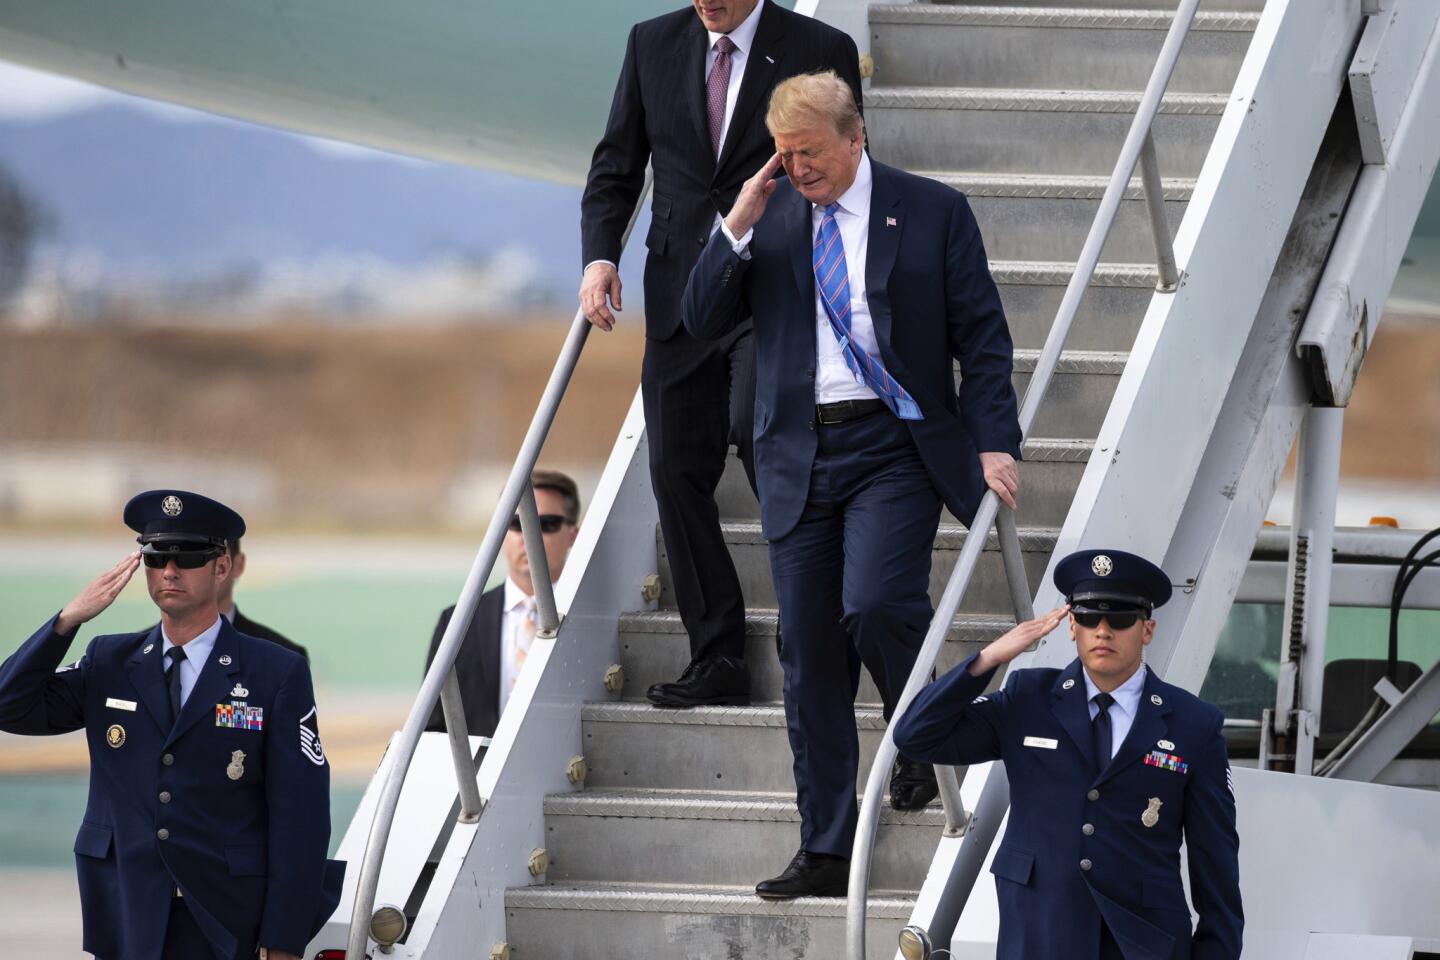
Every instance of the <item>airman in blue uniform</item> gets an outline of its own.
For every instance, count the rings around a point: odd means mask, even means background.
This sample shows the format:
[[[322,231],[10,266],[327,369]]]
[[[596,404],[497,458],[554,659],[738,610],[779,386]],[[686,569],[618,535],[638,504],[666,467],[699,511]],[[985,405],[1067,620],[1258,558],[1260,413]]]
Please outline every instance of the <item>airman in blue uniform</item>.
[[[1153,610],[1170,599],[1171,584],[1157,565],[1116,549],[1073,553],[1056,566],[1054,580],[1068,604],[1039,619],[1020,624],[921,692],[896,725],[895,742],[904,754],[925,762],[962,765],[1002,760],[1012,790],[1009,822],[992,864],[1001,914],[997,957],[1012,960],[1235,960],[1241,953],[1243,914],[1240,895],[1235,803],[1219,710],[1160,679],[1143,664],[1142,650],[1154,636]],[[1078,658],[1065,668],[1013,670],[999,691],[985,693],[995,672],[1060,624],[1069,612]],[[1188,858],[1191,899],[1199,920],[1193,927],[1179,868],[1182,838]]]
[[[223,504],[183,490],[140,493],[125,508],[124,518],[142,546],[85,588],[0,666],[0,729],[16,734],[51,735],[85,728],[91,759],[89,798],[75,844],[83,917],[83,948],[103,960],[237,960],[260,955],[276,960],[298,957],[337,904],[344,864],[326,860],[329,838],[329,770],[321,742],[309,669],[304,658],[277,645],[238,633],[218,612],[216,596],[229,571],[224,542],[244,535],[244,520]],[[149,594],[161,613],[161,623],[144,632],[94,637],[79,661],[60,667],[79,627],[108,607],[143,562]]]

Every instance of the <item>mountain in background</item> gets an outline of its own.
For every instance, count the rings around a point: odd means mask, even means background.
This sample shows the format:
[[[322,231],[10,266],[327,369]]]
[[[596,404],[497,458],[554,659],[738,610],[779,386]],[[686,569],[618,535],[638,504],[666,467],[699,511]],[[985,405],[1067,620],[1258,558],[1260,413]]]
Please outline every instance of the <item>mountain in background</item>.
[[[284,131],[201,114],[172,116],[123,104],[109,104],[42,120],[0,120],[0,162],[50,221],[36,258],[65,284],[150,291],[172,299],[202,289],[210,296],[317,285],[332,299],[355,285],[429,291],[440,300],[506,287],[466,286],[477,271],[549,304],[571,304],[578,277],[579,188],[356,149],[317,148],[315,141]],[[514,303],[481,304],[471,309],[513,309]],[[629,287],[638,305],[640,286],[637,278]]]

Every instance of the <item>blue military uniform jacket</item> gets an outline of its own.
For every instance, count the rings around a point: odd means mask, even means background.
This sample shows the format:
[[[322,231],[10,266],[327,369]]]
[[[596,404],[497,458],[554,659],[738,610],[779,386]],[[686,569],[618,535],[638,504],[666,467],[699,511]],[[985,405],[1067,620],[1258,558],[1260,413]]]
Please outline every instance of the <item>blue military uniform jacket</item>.
[[[226,621],[173,728],[163,666],[161,629],[93,638],[80,661],[56,670],[74,637],[55,633],[53,618],[0,666],[0,729],[16,734],[47,735],[85,728],[91,757],[90,797],[75,843],[84,925],[83,949],[105,960],[157,960],[176,886],[218,958],[230,958],[262,946],[300,954],[337,904],[344,864],[326,860],[329,838],[329,770],[319,738],[311,678],[305,659],[274,644],[240,634]]]
[[[1000,914],[998,957],[1031,960],[1084,960],[1098,956],[1102,917],[1128,960],[1233,960],[1240,956],[1242,927],[1235,806],[1219,710],[1148,672],[1134,723],[1118,752],[1100,775],[1094,773],[1090,714],[1079,659],[1064,669],[1027,669],[1010,672],[1001,691],[983,694],[993,674],[969,677],[969,659],[921,692],[896,725],[894,738],[901,752],[917,760],[958,765],[1003,760],[1011,788],[1009,824],[993,860]],[[1180,875],[1181,836],[1187,849],[1191,895],[1199,920],[1193,931]]]

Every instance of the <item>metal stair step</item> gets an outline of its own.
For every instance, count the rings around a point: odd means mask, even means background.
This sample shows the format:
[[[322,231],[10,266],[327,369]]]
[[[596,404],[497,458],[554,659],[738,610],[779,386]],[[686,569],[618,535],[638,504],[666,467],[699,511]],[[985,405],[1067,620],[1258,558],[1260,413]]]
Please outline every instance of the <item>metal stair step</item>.
[[[686,710],[659,709],[643,702],[616,701],[585,704],[581,712],[582,748],[589,767],[588,788],[695,790],[784,793],[794,791],[792,759],[782,707],[777,704],[742,707],[702,707]],[[857,707],[855,711],[860,743],[859,792],[885,727],[879,708]]]
[[[1060,526],[1063,522],[1094,445],[1090,440],[1039,439],[1025,442],[1020,467],[1022,490],[1018,516],[1018,523],[1034,526]],[[716,499],[722,519],[759,519],[759,506],[740,462],[732,454],[716,492]],[[947,511],[944,516],[949,520],[955,520]]]
[[[768,557],[768,548],[758,521],[722,521],[722,531],[735,563],[747,609],[777,606]],[[1010,614],[1013,610],[993,529],[988,535],[985,547],[960,612]],[[962,526],[942,523],[935,541],[930,574],[930,595],[933,603],[939,596],[954,567],[967,533]],[[1058,529],[1022,527],[1019,532],[1027,575],[1032,585],[1042,575],[1055,543]],[[657,549],[662,588],[661,607],[674,607],[668,559],[657,525]]]
[[[955,187],[966,195],[979,223],[987,252],[993,260],[1077,260],[1092,225],[1109,177],[1089,176],[1019,176],[964,172],[916,171]],[[1156,255],[1147,206],[1138,178],[1130,183],[1102,255],[1105,261],[1154,265]],[[1193,178],[1164,178],[1162,189],[1171,236],[1178,226],[1195,187]]]
[[[517,957],[551,960],[633,960],[637,957],[780,958],[787,960],[831,960],[844,954],[845,898],[807,898],[777,903],[756,898],[752,886],[741,887],[571,883],[512,888],[506,891],[507,938]],[[867,912],[867,956],[891,956],[899,933],[915,906],[915,896],[898,893],[871,892]]]
[[[1140,93],[1121,91],[1035,90],[911,86],[874,88],[865,95],[865,114],[873,152],[878,160],[906,169],[960,169],[981,172],[1109,175],[1139,104]],[[1175,178],[1197,175],[1229,98],[1227,94],[1180,94],[1165,95],[1153,128],[1161,174]]]
[[[1084,351],[1071,350],[1062,352],[1038,415],[1032,427],[1033,435],[1092,438],[1098,434],[1128,359],[1128,353],[1115,351]],[[1017,397],[1023,398],[1040,356],[1040,350],[1015,349],[1013,364],[1013,380]]]
[[[1199,7],[1201,13],[1211,11],[1234,12],[1242,11],[1258,12],[1263,10],[1266,0],[1201,0]],[[1099,0],[1004,0],[1003,6],[1019,7],[1092,8],[1103,5]],[[1176,0],[1112,0],[1111,7],[1120,4],[1129,9],[1160,10],[1172,16],[1177,6]],[[941,7],[960,5],[973,5],[974,0],[925,0],[926,5]]]
[[[623,613],[619,622],[620,660],[626,674],[624,696],[639,700],[652,683],[674,680],[690,661],[689,641],[677,610],[661,610]],[[751,679],[751,695],[754,702],[777,703],[782,699],[783,680],[776,650],[778,611],[771,609],[746,611],[745,655]],[[1013,617],[967,615],[956,618],[937,663],[943,673],[1013,626]],[[881,697],[867,671],[863,672],[857,703],[878,706]]]
[[[1065,347],[1078,350],[1129,350],[1156,288],[1158,272],[1153,264],[1100,263],[1083,298]],[[1000,294],[1015,347],[1036,350],[1043,346],[1057,314],[1063,294],[1075,271],[1074,262],[992,260],[991,272]]]
[[[696,883],[750,885],[778,873],[798,845],[800,819],[794,795],[696,791],[633,790],[589,790],[547,797],[544,804],[550,882]],[[878,889],[918,890],[944,825],[944,813],[937,802],[922,811],[904,812],[884,807],[872,871],[872,885]]]
[[[872,5],[869,10],[871,53],[875,62],[874,85],[939,85],[1143,91],[1173,17],[1173,10],[1156,10],[1035,7],[969,3],[940,5],[915,3]],[[1227,93],[1232,87],[1260,14],[1253,12],[1208,12],[1197,14],[1168,89],[1175,92]]]

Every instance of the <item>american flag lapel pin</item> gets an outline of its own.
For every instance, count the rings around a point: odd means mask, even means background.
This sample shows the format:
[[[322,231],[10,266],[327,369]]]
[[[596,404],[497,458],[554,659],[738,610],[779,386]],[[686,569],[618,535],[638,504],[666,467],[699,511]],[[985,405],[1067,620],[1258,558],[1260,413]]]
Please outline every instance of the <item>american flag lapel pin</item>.
[[[897,226],[897,222],[896,218],[888,216],[885,218],[886,226],[889,227],[893,227]]]

